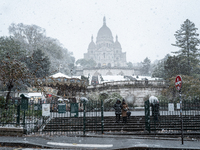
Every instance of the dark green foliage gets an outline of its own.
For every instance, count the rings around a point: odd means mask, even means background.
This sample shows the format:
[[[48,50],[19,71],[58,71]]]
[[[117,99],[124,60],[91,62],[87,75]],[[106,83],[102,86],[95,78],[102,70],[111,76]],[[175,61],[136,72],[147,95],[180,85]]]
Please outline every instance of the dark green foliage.
[[[46,30],[36,25],[26,25],[22,23],[19,24],[11,24],[9,28],[9,33],[14,36],[15,40],[17,40],[26,51],[26,54],[30,56],[35,52],[33,51],[40,49],[45,55],[49,57],[49,60],[51,64],[49,69],[51,73],[55,73],[55,71],[60,71],[66,74],[70,74],[72,69],[74,69],[74,65],[75,59],[72,55],[73,55],[73,53],[68,51],[68,49],[64,48],[62,44],[56,39],[49,37],[46,36]],[[62,68],[60,67],[62,64]]]
[[[187,75],[188,72],[187,71],[188,69],[187,68],[188,66],[186,61],[180,56],[169,56],[167,60],[166,60],[164,64],[165,74],[165,78],[170,78],[179,74],[182,74]]]
[[[181,76],[183,81],[182,86],[181,93],[182,91],[182,99],[186,100],[190,100],[190,101],[194,99],[198,99],[200,94],[200,80],[196,78],[190,76],[182,75]],[[175,80],[176,76],[169,78],[169,88],[166,89],[162,91],[162,94],[163,98],[168,99],[170,101],[174,101],[178,99],[179,99],[179,93],[175,88]]]
[[[170,78],[179,74],[191,76],[196,77],[200,77],[199,55],[199,50],[198,48],[200,41],[198,38],[199,34],[196,33],[197,29],[194,23],[193,23],[188,19],[182,24],[180,29],[176,31],[175,36],[176,40],[175,44],[171,44],[174,46],[178,47],[179,49],[178,51],[174,52],[176,55],[172,56],[170,56],[155,67],[153,74],[154,77],[161,77],[165,79],[166,79]]]
[[[150,75],[150,70],[151,62],[149,58],[147,56],[142,63],[141,74],[144,75]]]
[[[30,105],[29,103],[28,109],[26,112],[25,110],[26,116],[30,116],[30,117],[34,116],[38,118],[38,117],[42,117],[42,110],[34,110],[34,106],[37,104]],[[21,117],[23,115],[23,111],[21,111]],[[39,107],[39,105],[42,107],[41,104],[40,104],[36,105]]]
[[[16,89],[20,89],[22,84],[26,83],[27,78],[31,78],[31,74],[26,66],[22,61],[22,57],[23,59],[25,55],[25,52],[23,51],[19,42],[13,39],[15,38],[11,37],[1,37],[0,40],[0,55],[1,53],[0,66],[1,69],[0,74],[0,80],[3,86],[6,87],[7,91],[8,91],[7,94],[6,98],[7,104],[10,97],[10,93],[14,88]]]
[[[43,50],[38,49],[34,51],[31,57],[27,57],[26,56],[25,61],[28,67],[31,72],[34,72],[35,76],[38,78],[44,77],[43,78],[49,75],[50,63],[48,56],[44,56],[46,55],[41,51]]]
[[[4,97],[1,96],[0,99],[0,108],[4,108],[5,106],[6,101],[5,101]]]
[[[10,36],[8,37],[0,37],[0,60],[3,61],[1,60],[7,61],[16,59],[18,60],[22,58],[24,56],[25,52],[22,48],[20,44],[21,43],[17,41],[13,38],[15,37]]]
[[[130,62],[127,63],[128,67],[129,68],[133,68],[133,64]]]
[[[168,54],[165,56],[166,57],[160,60],[153,66],[153,70],[152,77],[156,77],[166,79],[168,75],[166,73],[165,67],[165,63],[170,55]]]
[[[121,95],[118,93],[114,93],[110,95],[107,95],[104,100],[104,110],[111,110],[109,109],[113,108],[114,104],[116,103],[117,99],[120,99],[122,103],[122,99],[123,99]]]
[[[195,26],[194,22],[193,24],[188,18],[181,26],[180,30],[177,30],[175,35],[176,41],[176,43],[171,45],[178,47],[179,49],[179,51],[173,53],[178,54],[178,58],[182,59],[178,63],[187,62],[183,65],[187,65],[184,67],[185,73],[183,74],[187,75],[191,75],[193,74],[195,69],[193,68],[196,68],[198,63],[199,63],[199,50],[198,48],[200,41],[198,38],[199,34],[196,33],[197,29]]]
[[[17,119],[17,109],[18,105],[21,105],[19,104],[15,104],[11,102],[13,101],[9,100],[8,102],[5,101],[7,100],[2,97],[0,97],[0,123],[1,125],[5,125],[10,124],[8,125],[13,125],[15,126],[17,122],[16,123]],[[30,119],[36,121],[36,120],[41,118],[42,116],[42,111],[41,109],[35,110],[34,111],[34,106],[38,105],[36,106],[38,107],[42,107],[41,104],[34,104],[30,105],[29,103],[28,110],[25,111],[25,116],[28,118],[35,118],[35,120],[33,119]],[[24,111],[22,110],[20,110],[20,120],[18,120],[22,123],[23,121]]]
[[[85,59],[78,59],[76,62],[77,67],[78,65],[84,68],[92,68],[96,66],[96,62],[92,59],[87,60]]]
[[[48,58],[44,56],[42,52],[39,50],[35,52],[37,53],[33,53],[34,57],[30,58],[31,57],[26,57],[27,54],[23,50],[19,41],[17,41],[12,37],[1,37],[0,40],[0,55],[1,53],[0,66],[1,70],[0,73],[0,80],[1,84],[7,92],[6,99],[6,105],[5,109],[7,109],[8,103],[9,98],[10,100],[10,95],[11,91],[21,91],[22,89],[26,89],[26,86],[35,85],[37,85],[32,82],[36,82],[38,81],[34,80],[36,76],[38,77],[42,77],[48,75],[49,64],[48,59]],[[29,58],[32,59],[27,61],[29,67],[27,67],[26,63],[23,61],[27,59]]]
[[[11,123],[15,122],[15,118],[16,108],[15,110],[16,106],[9,100],[8,102],[5,101],[7,100],[3,98],[5,97],[0,97],[0,123],[3,124]]]

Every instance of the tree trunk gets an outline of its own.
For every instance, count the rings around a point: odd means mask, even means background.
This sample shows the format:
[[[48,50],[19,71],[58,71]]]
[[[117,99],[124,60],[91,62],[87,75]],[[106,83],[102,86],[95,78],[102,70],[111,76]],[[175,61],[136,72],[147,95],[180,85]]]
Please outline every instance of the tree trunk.
[[[6,96],[6,100],[5,107],[6,111],[8,109],[8,105],[11,91],[13,87],[13,85],[9,85],[7,86],[8,88],[8,92]]]

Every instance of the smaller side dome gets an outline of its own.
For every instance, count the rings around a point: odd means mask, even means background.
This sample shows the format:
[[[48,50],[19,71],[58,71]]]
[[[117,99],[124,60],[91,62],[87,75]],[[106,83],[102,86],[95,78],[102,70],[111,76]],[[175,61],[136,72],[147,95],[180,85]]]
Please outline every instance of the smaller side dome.
[[[120,48],[121,50],[121,45],[118,40],[118,36],[116,34],[116,42],[115,40],[114,47],[116,48]]]
[[[88,49],[95,49],[96,47],[95,43],[93,41],[93,35],[91,38],[91,41],[88,47]]]

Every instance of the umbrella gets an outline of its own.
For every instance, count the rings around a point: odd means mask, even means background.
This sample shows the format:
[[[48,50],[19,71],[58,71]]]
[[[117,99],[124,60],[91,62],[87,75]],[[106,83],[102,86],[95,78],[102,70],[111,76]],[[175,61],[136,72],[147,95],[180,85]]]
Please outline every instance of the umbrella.
[[[68,101],[69,103],[69,100],[68,99],[64,99],[64,101]]]
[[[58,101],[63,101],[63,99],[61,98],[59,98]]]
[[[159,102],[158,98],[154,96],[151,96],[149,99],[150,104],[151,103],[154,103]]]
[[[85,97],[81,97],[80,100],[80,101],[84,101],[87,102],[89,100]]]

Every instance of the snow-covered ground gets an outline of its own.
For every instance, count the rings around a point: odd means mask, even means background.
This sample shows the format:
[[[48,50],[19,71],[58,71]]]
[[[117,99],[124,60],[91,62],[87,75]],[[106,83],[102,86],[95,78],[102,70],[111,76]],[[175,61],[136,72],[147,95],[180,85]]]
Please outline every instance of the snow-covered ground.
[[[99,77],[98,75],[98,80],[100,84],[102,83],[109,82],[122,81],[137,80],[162,80],[161,78],[153,78],[150,76],[130,76],[114,75],[108,75]],[[59,72],[60,73],[57,73],[49,77],[57,78],[59,77],[72,78],[76,78],[81,79],[81,76],[73,76],[71,77],[67,75],[63,74]],[[89,84],[91,84],[92,76],[90,76],[89,79]],[[101,77],[103,78],[103,81],[101,81]]]
[[[104,81],[99,80],[101,85],[101,83],[109,82],[122,81],[137,80],[147,80],[145,79],[150,80],[163,80],[160,78],[153,78],[150,76],[128,76],[114,75],[109,75],[105,76],[102,76],[103,80]]]

